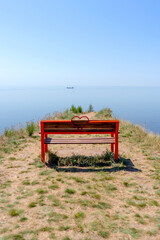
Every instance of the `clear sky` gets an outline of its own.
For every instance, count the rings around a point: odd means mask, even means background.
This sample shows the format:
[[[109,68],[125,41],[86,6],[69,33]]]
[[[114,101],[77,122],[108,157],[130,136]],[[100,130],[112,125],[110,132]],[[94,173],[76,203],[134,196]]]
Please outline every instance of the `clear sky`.
[[[160,86],[160,0],[54,0],[0,0],[0,87],[27,86],[81,85],[92,86]]]

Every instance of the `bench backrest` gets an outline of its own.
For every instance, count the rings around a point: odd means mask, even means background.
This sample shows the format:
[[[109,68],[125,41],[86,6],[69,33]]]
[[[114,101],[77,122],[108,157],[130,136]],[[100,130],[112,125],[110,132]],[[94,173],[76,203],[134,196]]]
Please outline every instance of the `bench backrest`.
[[[61,133],[71,134],[75,133],[77,134],[81,134],[85,133],[89,134],[104,133],[112,134],[113,133],[117,133],[119,129],[119,121],[117,120],[88,120],[90,121],[84,120],[59,120],[42,120],[41,123],[41,132],[43,132],[47,134],[63,134]]]

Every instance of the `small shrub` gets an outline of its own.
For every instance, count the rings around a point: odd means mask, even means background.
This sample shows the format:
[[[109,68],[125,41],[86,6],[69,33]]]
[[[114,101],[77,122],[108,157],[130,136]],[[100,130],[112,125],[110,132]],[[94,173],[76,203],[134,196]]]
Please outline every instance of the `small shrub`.
[[[81,220],[85,218],[85,214],[83,212],[79,212],[75,214],[74,217],[76,220]]]
[[[71,194],[75,194],[73,193],[77,192],[73,189],[68,189],[68,187],[65,191],[65,193]]]
[[[32,120],[31,122],[27,122],[27,126],[26,129],[28,133],[29,136],[32,136],[36,128],[35,124]]]
[[[83,111],[82,107],[80,106],[79,106],[76,108],[73,104],[70,109],[71,112],[74,113],[82,113]]]
[[[36,207],[36,202],[31,202],[28,206],[31,208]]]
[[[19,216],[22,211],[17,209],[10,209],[9,214],[10,216],[14,217],[15,216]]]
[[[92,105],[90,103],[88,110],[88,112],[93,112],[94,110]]]

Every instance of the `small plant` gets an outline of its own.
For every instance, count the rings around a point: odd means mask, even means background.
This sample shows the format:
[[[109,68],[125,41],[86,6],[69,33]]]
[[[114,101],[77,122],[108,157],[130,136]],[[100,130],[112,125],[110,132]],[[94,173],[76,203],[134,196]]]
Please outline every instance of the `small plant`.
[[[9,138],[13,137],[17,135],[17,133],[14,127],[10,128],[9,130],[9,128],[5,129],[4,134],[5,136]]]
[[[31,208],[36,207],[36,202],[31,202],[28,206]]]
[[[83,111],[82,107],[81,106],[75,107],[73,104],[70,109],[71,112],[74,113],[82,113]]]
[[[85,214],[83,212],[79,212],[75,214],[74,217],[75,219],[80,221],[84,219],[85,218]]]
[[[68,187],[65,191],[65,193],[72,194],[74,194],[76,191],[73,189],[69,189]]]
[[[92,104],[90,104],[88,110],[88,112],[93,112],[94,110]]]
[[[109,232],[103,231],[102,230],[98,232],[99,233],[97,234],[103,238],[108,238],[109,236]]]
[[[36,190],[38,194],[43,194],[48,193],[48,191],[44,189],[40,188]]]
[[[29,136],[32,136],[36,128],[35,124],[32,120],[31,122],[27,122],[27,126],[26,129],[28,133]]]
[[[15,216],[19,216],[20,215],[22,211],[17,209],[10,209],[9,214],[10,216],[14,217]]]

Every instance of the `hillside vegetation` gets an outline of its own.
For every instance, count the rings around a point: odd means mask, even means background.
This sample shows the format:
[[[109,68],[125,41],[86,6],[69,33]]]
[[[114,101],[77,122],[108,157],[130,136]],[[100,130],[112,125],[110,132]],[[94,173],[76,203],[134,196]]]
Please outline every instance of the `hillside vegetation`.
[[[25,128],[15,129],[16,128],[6,129],[4,133],[0,138],[0,240],[45,240],[49,239],[68,240],[88,240],[119,239],[124,240],[137,239],[158,240],[160,235],[160,137],[154,134],[148,134],[142,127],[133,125],[129,122],[121,120],[120,123],[119,146],[119,162],[115,164],[114,156],[110,151],[110,145],[63,145],[49,146],[48,165],[41,164],[40,145],[39,123],[29,122]],[[64,112],[46,116],[47,119],[70,119],[75,115],[84,115],[83,110],[80,106],[78,107],[73,106]],[[112,119],[112,111],[108,108],[102,110],[94,113],[91,105],[85,114],[91,119]]]

